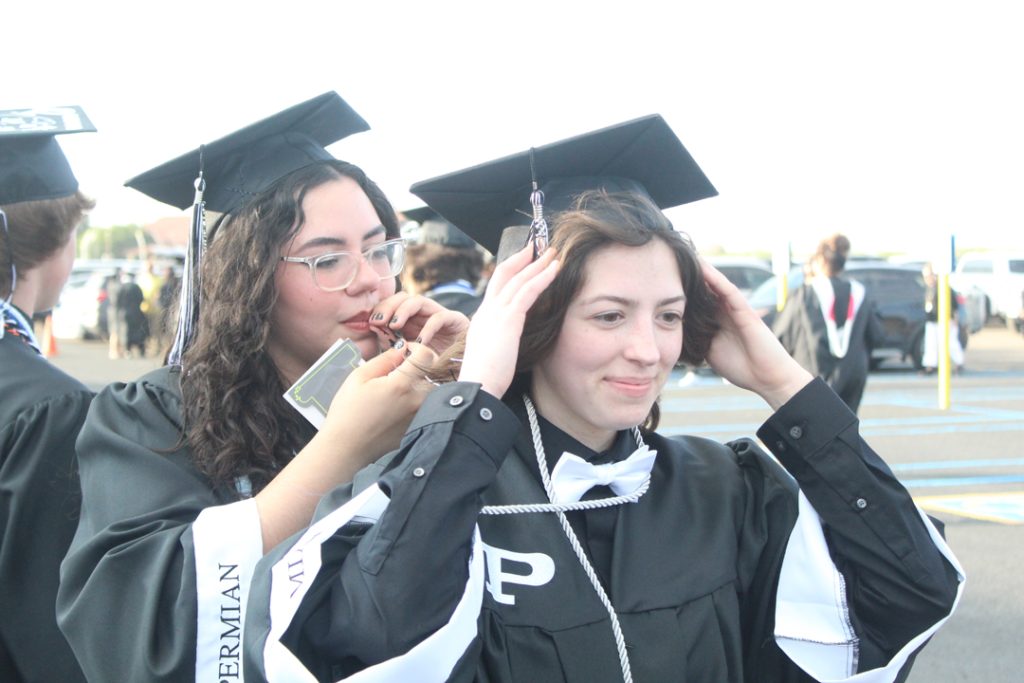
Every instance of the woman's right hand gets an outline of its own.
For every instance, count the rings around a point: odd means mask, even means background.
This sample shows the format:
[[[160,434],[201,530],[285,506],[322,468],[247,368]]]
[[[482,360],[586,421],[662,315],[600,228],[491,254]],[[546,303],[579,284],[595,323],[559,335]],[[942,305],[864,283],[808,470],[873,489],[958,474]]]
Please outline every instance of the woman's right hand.
[[[431,387],[417,366],[426,367],[432,362],[433,353],[425,345],[413,343],[383,352],[352,371],[332,400],[323,426],[310,441],[255,498],[260,517],[264,551],[268,551],[285,538],[307,525],[321,496],[340,484],[351,481],[359,470],[400,445],[401,438]]]
[[[538,259],[532,262],[533,246],[531,242],[524,248],[498,265],[489,281],[485,295],[470,324],[458,380],[479,383],[485,391],[498,398],[503,396],[514,376],[520,342],[527,312],[540,295],[555,278],[559,266],[554,249],[549,249]]]
[[[409,424],[432,386],[424,378],[422,368],[428,367],[436,356],[425,344],[407,343],[400,349],[390,349],[367,361],[353,371],[346,379],[332,400],[321,433],[343,440],[355,447],[346,450],[360,454],[358,467],[365,466],[384,454],[397,448]]]

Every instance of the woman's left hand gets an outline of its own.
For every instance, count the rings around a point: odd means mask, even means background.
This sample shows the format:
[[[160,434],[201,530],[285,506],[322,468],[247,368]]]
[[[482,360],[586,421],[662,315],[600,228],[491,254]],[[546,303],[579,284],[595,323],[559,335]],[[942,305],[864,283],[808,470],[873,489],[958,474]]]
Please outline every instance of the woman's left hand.
[[[469,328],[469,319],[464,314],[447,309],[428,297],[399,292],[378,303],[371,313],[369,322],[372,328],[382,340],[384,346],[390,346],[397,338],[395,331],[399,332],[407,340],[422,343],[436,353],[441,353]]]
[[[718,320],[720,328],[712,341],[706,360],[714,371],[732,384],[755,392],[767,401],[774,411],[812,380],[812,376],[789,355],[772,332],[752,308],[740,290],[720,272],[705,261],[701,260],[705,282],[718,300]]]

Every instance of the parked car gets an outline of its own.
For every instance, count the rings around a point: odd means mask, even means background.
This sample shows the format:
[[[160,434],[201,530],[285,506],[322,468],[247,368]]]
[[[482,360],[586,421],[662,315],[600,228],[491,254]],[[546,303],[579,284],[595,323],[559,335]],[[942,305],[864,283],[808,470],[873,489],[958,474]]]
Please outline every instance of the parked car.
[[[59,302],[53,311],[53,328],[55,337],[67,339],[103,339],[107,336],[105,311],[101,309],[106,298],[105,285],[107,278],[114,275],[116,269],[112,268],[97,268],[72,275],[61,293]]]
[[[712,256],[705,259],[721,272],[746,295],[750,294],[773,275],[770,265],[767,261],[753,257],[740,257]]]
[[[863,284],[875,301],[883,332],[883,342],[872,350],[871,366],[874,370],[885,360],[912,362],[915,368],[920,368],[923,349],[925,283],[919,269],[911,266],[893,264],[882,261],[849,261],[845,271],[850,278]],[[769,326],[777,315],[777,278],[773,277],[764,283],[747,298]],[[792,268],[788,276],[788,285],[791,290],[801,286],[804,276],[801,268]],[[970,330],[964,320],[959,320],[959,335],[962,346],[966,349]]]
[[[960,257],[957,263],[956,270],[951,279],[955,288],[964,291],[974,288],[983,292],[986,299],[985,309],[987,317],[1000,317],[1010,329],[1017,329],[1021,313],[1021,295],[1024,290],[1024,254],[1016,254],[1000,252],[969,252]]]

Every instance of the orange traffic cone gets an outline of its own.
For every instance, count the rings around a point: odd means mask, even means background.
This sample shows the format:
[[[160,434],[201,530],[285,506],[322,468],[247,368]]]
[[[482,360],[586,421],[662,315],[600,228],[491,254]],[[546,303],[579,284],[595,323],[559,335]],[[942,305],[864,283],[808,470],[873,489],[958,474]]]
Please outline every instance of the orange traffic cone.
[[[57,356],[58,354],[56,339],[53,332],[52,314],[48,314],[45,319],[44,325],[42,350],[45,357],[50,358]]]

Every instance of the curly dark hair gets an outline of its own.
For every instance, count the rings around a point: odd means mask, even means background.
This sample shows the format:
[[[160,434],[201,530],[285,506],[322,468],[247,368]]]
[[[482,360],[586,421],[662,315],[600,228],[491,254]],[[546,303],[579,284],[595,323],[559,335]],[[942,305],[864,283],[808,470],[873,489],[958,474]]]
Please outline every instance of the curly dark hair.
[[[237,476],[249,476],[254,492],[260,491],[312,436],[312,427],[282,398],[287,386],[265,348],[271,329],[271,315],[277,300],[275,271],[281,247],[296,234],[304,223],[302,204],[307,192],[321,185],[345,177],[355,180],[367,195],[390,239],[400,235],[396,213],[382,191],[355,165],[338,160],[320,162],[292,172],[230,214],[222,216],[211,231],[203,265],[200,310],[197,335],[184,356],[181,383],[184,411],[184,440],[190,448],[195,465],[217,485],[230,484]]]

